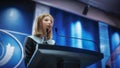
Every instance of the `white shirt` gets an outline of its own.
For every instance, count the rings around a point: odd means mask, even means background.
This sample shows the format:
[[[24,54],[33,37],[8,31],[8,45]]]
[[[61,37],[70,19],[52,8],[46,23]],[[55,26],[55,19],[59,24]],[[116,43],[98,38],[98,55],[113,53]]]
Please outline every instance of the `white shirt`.
[[[43,44],[44,41],[45,40],[36,36],[30,35],[32,36],[28,36],[31,38],[39,44]],[[48,42],[47,43],[51,45],[55,45],[55,41],[51,39],[50,39],[46,41]]]

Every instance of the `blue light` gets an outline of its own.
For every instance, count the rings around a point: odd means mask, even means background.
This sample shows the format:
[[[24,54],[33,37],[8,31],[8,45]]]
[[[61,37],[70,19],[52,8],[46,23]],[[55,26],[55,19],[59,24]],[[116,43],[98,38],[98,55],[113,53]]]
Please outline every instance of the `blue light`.
[[[120,41],[120,37],[118,33],[117,32],[113,34],[112,37],[112,41],[113,49],[117,46],[119,45]]]
[[[23,10],[22,12],[19,8],[15,7],[17,8],[13,7],[9,7],[5,9],[4,9],[2,14],[2,18],[1,27],[5,29],[10,30],[16,31],[17,28],[17,31],[21,30],[19,31],[24,31],[22,30],[23,28],[23,26],[24,25],[21,25],[26,23],[25,15],[23,14]],[[22,29],[18,29],[20,28],[22,27],[22,28]],[[27,28],[26,26],[25,28]]]
[[[17,21],[18,20],[19,20],[20,15],[19,11],[15,8],[8,8],[4,13],[4,19],[8,22],[12,22],[12,23]]]
[[[72,37],[81,38],[82,36],[82,26],[80,21],[77,21],[71,24],[71,35]],[[71,43],[72,45],[72,47],[82,48],[82,40],[76,39],[72,39]],[[73,45],[76,44],[75,46]]]

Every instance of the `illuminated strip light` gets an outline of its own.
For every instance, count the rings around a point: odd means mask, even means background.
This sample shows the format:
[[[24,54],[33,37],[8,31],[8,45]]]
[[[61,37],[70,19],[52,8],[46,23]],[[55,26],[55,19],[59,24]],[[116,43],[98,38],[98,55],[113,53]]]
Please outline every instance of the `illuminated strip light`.
[[[118,55],[120,55],[120,41],[119,43],[120,39],[119,37],[120,37],[118,32],[117,34],[117,32],[113,34],[112,39],[112,44],[113,46],[117,46],[112,53],[107,62],[106,65],[107,66],[111,68]]]
[[[9,30],[1,29],[0,30],[2,30],[12,33],[23,35],[27,36],[30,35],[30,34],[19,32]]]
[[[116,48],[108,60],[106,64],[107,66],[112,67],[112,62],[113,64],[116,58],[120,53],[120,43],[117,48],[116,46]]]
[[[82,40],[81,36],[82,38],[82,29],[81,22],[80,21],[76,21],[76,22],[71,24],[71,31],[72,37],[75,36],[79,37],[79,38],[74,37],[74,39],[78,39],[75,41],[76,40],[71,41],[73,45],[72,46],[73,47],[83,48],[82,43],[83,38]],[[75,43],[77,46],[74,45]]]

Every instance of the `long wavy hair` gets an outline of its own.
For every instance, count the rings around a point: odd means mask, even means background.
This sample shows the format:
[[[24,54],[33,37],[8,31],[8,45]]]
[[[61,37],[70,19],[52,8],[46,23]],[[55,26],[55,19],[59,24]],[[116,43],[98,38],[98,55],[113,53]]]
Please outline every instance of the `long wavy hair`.
[[[38,16],[35,22],[34,28],[33,31],[33,35],[39,37],[41,37],[45,35],[46,34],[43,29],[43,25],[42,27],[43,23],[44,22],[42,22],[45,17],[49,16],[51,20],[51,21],[54,25],[54,20],[52,16],[49,14],[43,14],[39,16]],[[47,39],[51,39],[52,37],[52,31],[48,34]]]

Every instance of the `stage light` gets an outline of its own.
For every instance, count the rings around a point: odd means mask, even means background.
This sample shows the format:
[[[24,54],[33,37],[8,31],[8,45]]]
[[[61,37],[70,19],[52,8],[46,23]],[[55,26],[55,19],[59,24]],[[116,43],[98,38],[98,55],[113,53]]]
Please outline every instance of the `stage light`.
[[[19,19],[20,15],[19,11],[15,8],[7,8],[4,13],[4,19],[8,22],[15,22],[19,20],[20,18]]]
[[[71,36],[75,38],[82,38],[82,26],[80,21],[76,21],[75,23],[74,21],[71,25]],[[71,42],[73,46],[72,47],[82,48],[82,40],[80,39],[72,39],[72,42]],[[77,45],[74,45],[75,44]]]
[[[82,14],[85,15],[87,15],[90,5],[86,5],[83,10]]]
[[[118,33],[117,32],[113,34],[112,37],[112,45],[115,47],[120,44],[120,37]]]
[[[82,33],[81,35],[82,31],[81,33],[82,29],[82,26],[80,21],[77,21],[71,24],[71,32],[72,36],[74,36],[81,37]]]
[[[76,27],[77,32],[76,30],[77,34],[80,34],[77,36],[80,36],[82,32],[81,33],[82,29],[81,26],[82,28],[81,23],[80,21],[77,21],[75,25]]]

